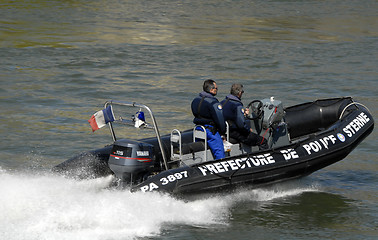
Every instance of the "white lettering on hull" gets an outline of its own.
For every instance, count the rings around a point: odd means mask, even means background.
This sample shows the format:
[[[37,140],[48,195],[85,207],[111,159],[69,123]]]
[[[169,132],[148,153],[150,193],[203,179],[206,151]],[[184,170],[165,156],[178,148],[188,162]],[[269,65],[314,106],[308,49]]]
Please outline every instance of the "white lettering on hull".
[[[343,132],[349,137],[351,137],[355,134],[362,128],[370,121],[370,119],[366,114],[362,112],[346,126],[343,128]]]
[[[208,174],[213,174],[224,173],[229,171],[233,171],[241,169],[250,168],[254,166],[256,167],[275,163],[275,161],[270,153],[266,153],[268,154],[256,155],[258,156],[252,156],[248,158],[235,159],[226,161],[218,162],[214,162],[198,167],[198,168],[205,177]]]
[[[337,143],[337,139],[341,142],[343,143],[346,141],[345,137],[342,133],[338,133],[336,134],[337,138],[333,135],[333,134],[313,141],[307,144],[304,144],[303,147],[309,156],[310,155],[314,153],[317,153],[325,149],[329,149],[329,147]],[[367,124],[370,120],[370,119],[365,113],[361,112],[358,116],[353,119],[350,123],[343,128],[343,131],[349,138],[352,137]]]

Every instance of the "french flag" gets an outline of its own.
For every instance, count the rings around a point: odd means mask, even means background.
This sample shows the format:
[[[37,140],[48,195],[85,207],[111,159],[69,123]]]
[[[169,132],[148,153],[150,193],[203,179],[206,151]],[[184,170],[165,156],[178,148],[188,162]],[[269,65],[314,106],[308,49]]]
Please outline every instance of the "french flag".
[[[95,113],[88,121],[90,123],[93,132],[105,126],[107,123],[112,122],[113,122],[115,118],[113,112],[112,107],[110,104],[109,106],[102,110]]]

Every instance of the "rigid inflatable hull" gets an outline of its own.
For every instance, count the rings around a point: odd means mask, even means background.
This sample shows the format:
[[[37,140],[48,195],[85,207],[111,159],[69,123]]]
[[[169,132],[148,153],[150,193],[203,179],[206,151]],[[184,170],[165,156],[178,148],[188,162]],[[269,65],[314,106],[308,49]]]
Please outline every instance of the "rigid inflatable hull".
[[[245,185],[251,185],[255,187],[265,184],[277,182],[304,176],[343,159],[365,138],[370,134],[374,127],[374,120],[370,114],[366,109],[361,107],[349,114],[326,130],[309,136],[290,145],[283,147],[266,151],[261,151],[256,153],[226,158],[221,160],[208,162],[188,167],[183,167],[164,171],[148,179],[142,183],[133,187],[131,191],[141,191],[145,192],[158,191],[181,194],[205,192],[223,190],[221,189]]]

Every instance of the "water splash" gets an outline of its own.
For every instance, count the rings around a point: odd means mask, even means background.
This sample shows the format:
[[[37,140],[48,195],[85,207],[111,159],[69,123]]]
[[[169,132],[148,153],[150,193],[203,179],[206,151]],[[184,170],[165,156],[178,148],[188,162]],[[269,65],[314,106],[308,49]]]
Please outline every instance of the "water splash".
[[[89,240],[104,239],[134,239],[138,237],[158,236],[166,225],[176,224],[205,227],[212,227],[220,224],[226,226],[229,222],[233,205],[241,201],[259,201],[263,202],[285,196],[298,194],[312,189],[283,189],[279,190],[269,189],[242,190],[235,193],[222,195],[215,195],[205,198],[189,201],[158,193],[131,193],[127,191],[119,191],[106,188],[113,179],[109,177],[82,181],[75,180],[49,174],[11,173],[0,169],[0,211],[2,216],[0,220],[0,239],[26,239],[30,240],[37,239],[72,239]]]

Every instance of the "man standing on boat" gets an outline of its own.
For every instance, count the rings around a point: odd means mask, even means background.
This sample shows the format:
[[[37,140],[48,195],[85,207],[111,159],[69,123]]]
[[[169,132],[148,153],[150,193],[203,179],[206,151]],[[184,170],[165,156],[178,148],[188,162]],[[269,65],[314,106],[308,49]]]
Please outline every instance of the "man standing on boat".
[[[242,95],[244,92],[242,84],[233,84],[231,88],[230,93],[221,103],[223,108],[223,112],[224,118],[229,124],[229,137],[246,144],[252,146],[259,146],[260,149],[264,149],[268,148],[266,139],[253,132],[253,131],[245,116],[248,114],[248,109],[244,109],[241,100]]]
[[[216,82],[212,78],[204,81],[203,87],[203,91],[192,101],[191,106],[192,112],[195,118],[194,117],[193,123],[197,125],[202,125],[205,127],[207,135],[207,141],[210,148],[214,156],[214,159],[220,159],[225,157],[223,142],[221,135],[225,133],[226,127],[222,111],[222,106],[219,102],[215,96],[218,90]]]

